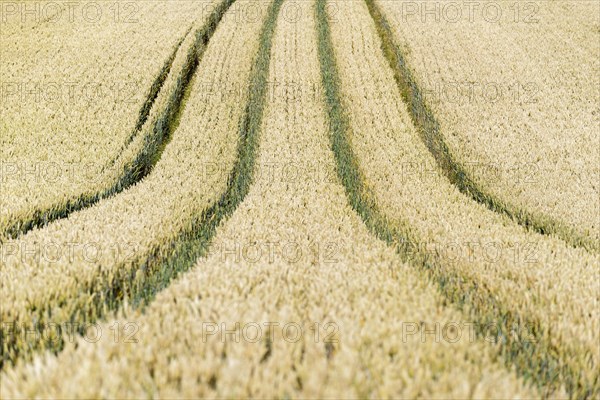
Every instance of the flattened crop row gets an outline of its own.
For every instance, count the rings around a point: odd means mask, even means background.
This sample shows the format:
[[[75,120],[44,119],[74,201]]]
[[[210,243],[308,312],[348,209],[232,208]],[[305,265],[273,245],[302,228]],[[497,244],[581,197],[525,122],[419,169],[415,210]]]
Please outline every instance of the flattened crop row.
[[[116,343],[109,337],[95,344],[81,340],[56,357],[48,355],[27,366],[20,366],[3,374],[3,397],[47,396],[184,398],[292,398],[535,397],[540,395],[497,362],[493,349],[480,341],[471,341],[467,333],[452,343],[431,338],[423,343],[419,333],[402,340],[402,324],[423,320],[430,330],[438,322],[463,321],[464,315],[446,306],[434,286],[399,259],[392,249],[373,237],[347,203],[343,186],[336,180],[329,182],[305,179],[293,182],[254,180],[247,194],[228,220],[219,226],[208,255],[156,297],[143,314],[135,311],[115,320],[120,327],[128,321],[138,324],[137,343]],[[323,162],[328,173],[335,177],[335,160],[330,148],[320,75],[314,2],[304,1],[297,4],[302,20],[289,23],[281,10],[273,40],[269,77],[270,81],[317,84],[318,95],[295,101],[275,96],[266,105],[257,144],[256,166],[279,160]],[[254,256],[230,253],[237,243],[251,244],[292,242],[312,256],[295,259],[281,257],[282,246],[276,246],[272,256],[257,260]],[[313,258],[312,250],[327,243],[338,244],[330,258]],[[103,332],[116,322],[112,320],[102,325]],[[275,6],[268,15],[277,15]]]
[[[54,145],[49,145],[50,156],[41,152],[22,154],[30,144],[19,131],[8,130],[6,148],[2,152],[0,178],[3,184],[2,211],[0,215],[0,243],[17,237],[32,229],[42,227],[55,220],[67,217],[70,213],[90,206],[102,199],[110,197],[138,182],[147,175],[160,156],[159,151],[169,136],[169,126],[175,112],[179,107],[178,96],[187,83],[179,78],[185,79],[195,58],[189,56],[195,39],[188,34],[196,23],[192,23],[188,30],[177,42],[142,100],[135,125],[121,147],[93,157],[90,148],[85,144],[95,135],[85,127],[85,123],[93,123],[94,110],[82,108],[81,128],[60,145],[64,147],[80,146],[81,154],[77,155],[77,160],[70,164],[70,154],[64,154],[53,160]],[[127,102],[116,104],[118,116],[107,117],[103,124],[123,120],[123,126],[108,128],[120,133],[126,129],[128,114],[132,106]],[[7,121],[12,121],[12,108],[17,106],[8,92],[11,82],[7,82],[3,100],[7,99]],[[145,18],[154,18],[161,9],[151,9]],[[110,143],[117,142],[121,135],[114,134],[106,140]],[[73,107],[68,101],[59,101],[58,106]],[[26,101],[18,107],[30,106],[28,101],[16,97],[16,101]],[[54,129],[41,123],[36,130]],[[182,9],[192,15],[197,11],[197,5],[190,10]],[[71,123],[71,117],[61,117],[67,125]],[[32,121],[44,119],[32,114]],[[28,81],[37,77],[33,75],[26,75]],[[112,25],[106,29],[119,31]],[[60,30],[52,34],[60,38]],[[50,82],[49,84],[61,86],[59,82]],[[99,104],[101,109],[111,105]],[[31,107],[35,109],[40,104],[34,103]],[[94,99],[96,105],[103,99]],[[85,163],[87,156],[92,163]],[[110,76],[104,78],[110,84]],[[203,16],[206,21],[211,15]],[[67,172],[63,169],[72,166]],[[167,42],[163,36],[161,42]],[[18,49],[20,42],[14,45]]]
[[[339,6],[342,16],[330,29],[322,28],[320,39],[320,54],[334,151],[339,172],[352,206],[378,237],[396,246],[401,254],[436,281],[440,289],[453,303],[470,311],[481,327],[492,323],[500,329],[505,339],[500,345],[505,357],[523,375],[550,391],[563,384],[572,396],[593,397],[599,389],[598,377],[589,366],[598,364],[598,327],[594,296],[598,259],[583,249],[573,249],[561,241],[527,231],[501,215],[494,213],[460,193],[440,171],[422,177],[401,174],[403,163],[428,162],[431,156],[412,124],[409,113],[394,89],[393,73],[380,50],[381,44],[366,5],[361,2],[349,2]],[[532,244],[536,258],[532,261],[514,257],[507,250],[521,244]],[[536,338],[533,343],[511,334],[514,326],[526,326]],[[451,259],[442,248],[457,244],[466,246],[466,252]],[[489,242],[503,251],[493,259],[487,258],[484,249]],[[427,249],[427,244],[440,245],[432,251]]]
[[[559,68],[564,69],[560,87],[556,88],[545,77],[557,67],[546,63],[548,72],[531,67],[539,55],[533,50],[507,61],[504,57],[523,46],[513,36],[539,45],[543,42],[553,46],[558,40],[550,31],[572,30],[572,25],[564,23],[541,28],[565,11],[553,10],[562,6],[550,2],[528,3],[544,19],[538,23],[511,26],[500,32],[495,32],[494,24],[474,22],[456,24],[440,21],[428,23],[407,17],[404,6],[387,0],[368,0],[367,5],[376,25],[383,49],[413,122],[440,169],[459,190],[494,211],[504,214],[537,233],[556,236],[572,246],[581,247],[596,253],[600,253],[600,208],[597,200],[600,194],[596,183],[600,176],[596,160],[600,155],[596,145],[598,120],[593,113],[576,115],[563,109],[564,87],[598,87],[598,79],[581,73],[581,66],[590,63],[585,69],[597,67],[597,55],[582,57],[572,53],[559,52],[553,59],[564,58]],[[432,89],[445,83],[460,85],[462,80],[451,80],[456,69],[470,71],[472,81],[485,76],[491,86],[502,92],[489,69],[485,70],[494,59],[492,52],[498,59],[500,54],[508,72],[501,78],[503,83],[516,75],[521,62],[528,62],[526,70],[534,70],[539,76],[537,80],[529,82],[512,82],[507,89],[532,86],[536,98],[524,99],[523,89],[515,94],[509,99],[486,101],[469,92],[470,97],[458,98],[453,101]],[[572,100],[585,111],[590,95],[599,101],[598,91],[586,89],[578,93],[584,98]],[[467,53],[459,64],[455,57],[463,49],[476,44],[481,53]],[[552,148],[560,138],[562,138],[561,164],[548,158],[557,154]],[[501,164],[499,176],[491,175],[493,169],[489,163]],[[584,34],[580,46],[589,45],[591,35]],[[505,145],[507,139],[523,141],[520,145]],[[574,8],[589,9],[584,0]],[[421,86],[432,83],[427,95]],[[496,45],[501,51],[490,51],[489,44]],[[414,2],[414,7],[425,7],[425,2]],[[481,146],[480,152],[472,151],[473,144]],[[400,47],[396,35],[400,35],[404,45]],[[538,119],[552,123],[538,124]],[[595,83],[581,82],[590,78]],[[476,132],[471,124],[479,124]],[[449,38],[440,42],[440,35]],[[565,121],[573,117],[580,121]],[[415,40],[404,38],[405,33]],[[471,121],[460,126],[460,121]],[[575,124],[575,128],[565,129]]]
[[[191,92],[172,142],[148,179],[115,197],[40,230],[31,232],[20,240],[3,243],[2,284],[2,322],[12,328],[2,331],[2,361],[12,363],[19,357],[28,357],[31,350],[39,347],[60,350],[62,342],[43,343],[40,337],[21,335],[20,329],[30,329],[50,323],[93,321],[124,302],[144,304],[182,270],[188,268],[205,247],[220,220],[228,215],[244,195],[249,184],[248,171],[252,170],[255,132],[260,121],[265,94],[265,62],[268,67],[269,30],[262,34],[260,48],[250,72],[239,74],[252,60],[259,38],[259,24],[236,24],[232,19],[217,31],[216,45],[212,39],[200,68],[202,77],[193,77]],[[103,249],[115,243],[136,243],[131,259],[121,260],[118,254],[101,254],[101,258],[88,261],[78,246],[74,256],[54,261],[18,251],[38,244],[45,245],[87,244],[97,242]],[[201,94],[193,88],[195,79],[220,78],[236,74],[235,83],[246,82],[247,94],[241,99],[236,97],[225,103],[219,100],[201,101]],[[188,56],[197,57],[233,1],[227,0],[214,9],[209,25],[196,35],[196,44]],[[199,170],[203,163],[214,162],[217,158],[231,166],[229,179],[204,180]],[[196,168],[180,164],[181,157],[196,161]],[[193,75],[198,62],[194,61],[188,74]],[[157,197],[163,202],[156,207],[151,206]],[[180,185],[180,194],[171,188]]]

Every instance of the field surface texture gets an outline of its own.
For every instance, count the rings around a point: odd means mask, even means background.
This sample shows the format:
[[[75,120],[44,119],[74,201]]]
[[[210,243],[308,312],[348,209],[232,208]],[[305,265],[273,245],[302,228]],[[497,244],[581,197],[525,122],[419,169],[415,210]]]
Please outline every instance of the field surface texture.
[[[471,2],[364,0],[135,0],[73,3],[16,1],[0,3],[0,398],[599,398],[600,386],[600,4],[590,1]]]

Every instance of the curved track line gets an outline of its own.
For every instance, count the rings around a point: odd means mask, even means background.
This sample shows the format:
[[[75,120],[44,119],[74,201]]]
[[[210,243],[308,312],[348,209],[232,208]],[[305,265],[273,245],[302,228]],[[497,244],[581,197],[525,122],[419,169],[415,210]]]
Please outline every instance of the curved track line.
[[[460,191],[493,211],[507,216],[519,224],[530,230],[543,235],[554,235],[573,247],[582,247],[591,252],[600,253],[600,243],[589,237],[581,235],[573,228],[551,216],[534,213],[505,202],[493,195],[485,191],[475,183],[466,170],[455,158],[450,151],[445,141],[438,122],[427,103],[402,52],[395,42],[389,23],[377,5],[375,0],[365,0],[372,18],[375,22],[377,32],[382,44],[382,50],[392,70],[403,100],[408,106],[409,114],[422,140],[436,161],[437,165],[451,183],[457,187]]]
[[[149,91],[149,93],[145,101],[140,110],[137,122],[134,129],[130,135],[115,156],[107,163],[107,167],[113,166],[125,150],[133,141],[139,133],[146,122],[156,99],[169,74],[180,47],[192,30],[193,22],[184,35],[179,40],[170,56],[164,63],[163,67],[154,81]]]
[[[113,196],[133,185],[148,175],[160,158],[160,154],[164,148],[163,143],[169,138],[171,131],[169,126],[180,108],[181,97],[179,93],[183,93],[191,76],[189,72],[195,59],[188,56],[185,64],[179,73],[180,79],[166,106],[155,123],[151,131],[144,139],[144,146],[132,161],[127,163],[120,177],[108,188],[94,194],[72,198],[62,205],[55,205],[43,210],[38,209],[28,220],[17,220],[0,235],[0,244],[3,238],[14,239],[33,229],[42,227],[55,220],[68,217],[71,213],[91,206],[99,201]],[[172,65],[181,45],[193,27],[191,26],[177,44],[150,88],[149,93],[140,110],[136,126],[115,157],[106,164],[102,171],[113,166],[127,147],[131,144],[146,122],[158,95],[171,70]],[[202,54],[198,54],[198,58],[202,58]]]
[[[253,180],[255,159],[258,147],[258,140],[266,98],[272,42],[278,16],[283,0],[274,0],[270,7],[259,37],[259,48],[253,63],[249,81],[250,93],[244,112],[239,130],[238,157],[228,180],[227,188],[218,201],[190,224],[190,228],[180,233],[177,238],[167,245],[154,249],[136,269],[126,272],[119,270],[109,279],[97,279],[95,283],[81,290],[96,295],[101,301],[86,304],[70,318],[79,322],[78,327],[93,322],[110,311],[117,309],[126,301],[134,307],[144,307],[179,274],[193,266],[197,258],[207,253],[209,246],[219,224],[231,214],[242,201],[248,192]],[[188,57],[195,59],[189,72],[190,79],[198,64],[196,56],[206,44],[224,14],[235,0],[226,0],[214,10],[206,29],[196,34],[196,42]],[[24,335],[16,325],[5,329],[0,329],[0,367],[17,362],[19,349],[11,345],[10,338]],[[49,349],[47,342],[45,349],[57,353],[61,351],[65,342],[61,339],[52,342]],[[31,340],[31,349],[40,347],[39,341]],[[184,87],[178,97],[183,98]],[[144,279],[139,279],[138,274],[143,274]]]
[[[193,266],[197,259],[207,254],[208,249],[219,225],[232,214],[248,193],[254,177],[254,168],[259,142],[259,137],[266,97],[272,43],[279,11],[284,0],[275,0],[269,7],[267,18],[261,30],[259,49],[253,64],[249,82],[250,96],[245,108],[243,119],[238,133],[239,139],[237,150],[238,156],[228,180],[227,188],[216,203],[205,211],[197,220],[193,221],[189,230],[181,233],[177,239],[168,246],[171,258],[157,259],[158,252],[147,260],[146,267],[156,272],[139,287],[132,284],[133,289],[130,301],[136,306],[144,306],[177,275]]]
[[[474,279],[465,277],[445,267],[443,262],[420,248],[405,223],[400,230],[390,225],[385,216],[379,209],[360,169],[360,165],[348,139],[350,126],[339,89],[340,83],[326,9],[327,0],[318,0],[316,9],[319,42],[318,47],[322,79],[325,90],[325,102],[330,131],[332,148],[336,161],[338,174],[345,188],[349,203],[376,237],[395,247],[403,260],[411,263],[428,275],[438,286],[440,292],[461,310],[471,315],[478,323],[475,331],[479,337],[485,337],[486,333],[484,327],[493,324],[505,340],[497,344],[507,363],[515,366],[518,373],[526,379],[532,381],[549,394],[562,382],[572,397],[594,397],[598,395],[598,382],[584,382],[578,371],[590,366],[570,364],[570,354],[576,354],[575,346],[563,346],[559,348],[550,342],[551,332],[538,321],[497,301],[491,291]],[[509,333],[515,324],[522,324],[532,328],[533,340],[522,340]]]

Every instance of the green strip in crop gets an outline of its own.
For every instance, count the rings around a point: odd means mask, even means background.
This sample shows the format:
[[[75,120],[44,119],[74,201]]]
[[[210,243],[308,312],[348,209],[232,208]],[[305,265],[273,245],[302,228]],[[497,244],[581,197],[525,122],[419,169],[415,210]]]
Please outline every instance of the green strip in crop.
[[[531,212],[506,203],[480,188],[469,175],[462,165],[455,160],[448,147],[440,130],[439,124],[426,102],[423,93],[413,75],[399,46],[395,44],[394,37],[388,22],[374,0],[366,0],[369,11],[375,23],[377,31],[382,43],[382,50],[392,70],[403,100],[408,106],[409,114],[423,142],[433,156],[440,169],[450,181],[454,185],[462,192],[493,211],[507,216],[519,224],[536,233],[547,235],[554,235],[574,247],[581,247],[593,252],[600,252],[600,243],[592,238],[580,235],[575,230],[564,223],[546,215],[535,215]]]
[[[165,108],[155,122],[151,131],[144,139],[143,147],[133,160],[125,165],[123,170],[119,177],[108,189],[92,194],[83,194],[59,204],[55,204],[46,210],[37,209],[28,218],[15,221],[0,236],[0,244],[3,238],[13,239],[33,229],[42,227],[55,220],[68,217],[71,213],[91,206],[103,199],[111,197],[128,188],[148,175],[154,166],[160,159],[162,153],[173,131],[172,124],[182,110],[181,101],[184,92],[193,74],[190,73],[201,58],[206,44],[196,42],[188,53],[186,62],[179,74],[179,80]],[[165,62],[160,72],[153,82],[145,102],[140,111],[135,129],[114,158],[108,162],[104,169],[113,167],[121,154],[133,140],[147,120],[155,100],[171,70],[174,60],[181,45],[189,33],[191,27],[178,42],[169,58]],[[206,33],[211,32],[204,27],[198,31]],[[208,25],[214,24],[214,20],[210,20]]]
[[[60,305],[52,304],[46,309],[33,309],[29,311],[38,315],[39,326],[44,326],[44,322],[59,307],[68,317],[66,321],[52,321],[60,329],[62,323],[73,322],[77,326],[83,326],[104,317],[109,311],[119,308],[125,301],[136,307],[143,307],[154,298],[157,293],[168,285],[171,280],[192,266],[198,258],[206,254],[211,241],[219,224],[233,212],[248,193],[252,180],[262,118],[265,104],[272,43],[277,19],[283,0],[274,0],[270,7],[259,38],[259,49],[254,59],[249,81],[249,96],[239,128],[238,156],[232,172],[228,179],[227,189],[216,203],[195,219],[188,230],[181,232],[176,239],[155,249],[138,268],[129,270],[121,269],[99,276],[92,285],[81,289],[79,296],[75,299],[69,299]],[[198,59],[223,16],[235,0],[225,0],[214,11],[205,27],[196,33],[196,42],[190,51],[179,89],[174,92],[170,103],[172,112],[166,112],[162,122],[163,129],[172,128],[176,122],[187,87],[198,65]],[[0,363],[0,367],[14,362],[18,359],[30,359],[34,351],[42,348],[58,353],[64,346],[63,340],[41,343],[41,335],[26,335],[8,321],[0,321]],[[16,339],[26,336],[29,341],[18,343]]]
[[[498,343],[500,351],[509,366],[514,365],[517,371],[525,380],[533,382],[546,394],[550,394],[563,383],[572,397],[596,398],[600,390],[599,378],[588,382],[580,371],[590,368],[589,361],[584,352],[576,350],[575,345],[558,347],[551,342],[551,332],[538,321],[497,301],[492,291],[473,278],[463,276],[444,266],[443,260],[426,252],[415,243],[421,243],[411,232],[406,223],[393,226],[379,210],[363,175],[349,139],[350,125],[340,93],[340,82],[326,9],[326,0],[318,0],[316,8],[318,37],[318,48],[332,148],[336,160],[338,175],[344,186],[351,206],[359,214],[370,231],[378,238],[395,247],[404,261],[412,263],[436,283],[441,293],[461,310],[469,314],[478,322],[476,332],[479,338],[486,337],[485,327],[494,326],[502,340]],[[527,327],[530,338],[517,337],[513,334],[515,326]]]

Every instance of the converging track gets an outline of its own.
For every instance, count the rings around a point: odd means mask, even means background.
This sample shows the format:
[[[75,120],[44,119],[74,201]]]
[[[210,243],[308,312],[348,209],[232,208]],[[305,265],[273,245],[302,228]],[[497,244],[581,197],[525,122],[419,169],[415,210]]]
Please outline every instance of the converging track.
[[[600,393],[599,251],[593,232],[569,228],[568,213],[549,214],[538,204],[505,201],[507,192],[482,184],[481,176],[468,170],[449,133],[451,109],[431,103],[422,86],[425,72],[393,18],[397,10],[385,0],[219,0],[178,39],[142,105],[136,125],[105,166],[107,179],[88,192],[16,222],[0,235],[0,380],[0,398],[274,397],[279,398],[596,398]],[[241,18],[245,5],[260,11],[248,19]],[[414,165],[428,165],[427,173],[415,173]],[[579,205],[591,212],[596,205],[582,200]],[[89,327],[102,334],[89,341]]]

